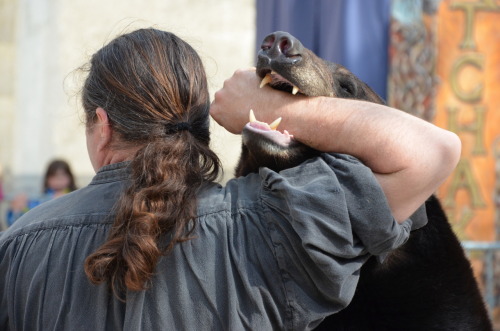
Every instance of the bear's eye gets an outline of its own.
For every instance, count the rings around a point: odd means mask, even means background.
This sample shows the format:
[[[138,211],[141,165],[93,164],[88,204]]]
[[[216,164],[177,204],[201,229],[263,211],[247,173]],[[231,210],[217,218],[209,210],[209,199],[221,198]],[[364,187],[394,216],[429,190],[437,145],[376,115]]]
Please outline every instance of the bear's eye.
[[[352,95],[354,94],[354,90],[352,84],[349,82],[345,81],[341,81],[340,84],[339,84],[342,91],[347,94]]]
[[[339,93],[340,93],[345,97],[355,97],[357,93],[357,88],[355,84],[357,83],[348,77],[342,77],[338,80],[340,89]]]

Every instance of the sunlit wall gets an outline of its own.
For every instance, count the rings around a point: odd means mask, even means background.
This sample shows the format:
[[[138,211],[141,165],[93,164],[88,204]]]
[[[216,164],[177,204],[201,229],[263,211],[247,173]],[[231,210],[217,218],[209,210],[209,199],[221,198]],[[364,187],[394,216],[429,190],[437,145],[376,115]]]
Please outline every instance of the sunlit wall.
[[[55,157],[63,158],[69,161],[77,177],[80,186],[85,185],[94,173],[87,156],[78,92],[83,78],[76,69],[86,62],[95,51],[118,34],[138,28],[152,26],[172,31],[190,43],[200,54],[206,66],[212,95],[236,69],[253,65],[255,45],[255,6],[253,0],[151,0],[147,1],[131,0],[76,0],[68,1],[46,0],[0,0],[0,164],[3,168],[4,188],[7,194],[28,190],[39,194],[42,174],[48,162]],[[213,147],[222,159],[226,173],[225,178],[230,177],[237,159],[240,146],[239,137],[226,132],[217,125],[213,124]]]

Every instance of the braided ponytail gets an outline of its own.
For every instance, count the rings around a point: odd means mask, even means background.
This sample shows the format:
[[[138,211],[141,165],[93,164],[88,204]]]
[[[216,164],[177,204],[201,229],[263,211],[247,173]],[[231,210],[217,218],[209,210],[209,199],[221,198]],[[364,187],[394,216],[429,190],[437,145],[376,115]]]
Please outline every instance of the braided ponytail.
[[[200,59],[191,47],[173,34],[151,29],[137,31],[117,38],[94,55],[89,75],[84,86],[83,102],[87,115],[87,127],[91,126],[96,106],[106,108],[113,129],[121,139],[118,144],[134,144],[140,146],[130,165],[131,180],[114,207],[114,222],[107,241],[85,260],[85,271],[89,279],[96,284],[107,282],[116,293],[126,288],[135,291],[146,289],[161,256],[171,251],[175,244],[191,239],[196,223],[196,195],[205,182],[216,180],[220,170],[220,161],[209,147],[208,115],[209,101],[205,75]]]

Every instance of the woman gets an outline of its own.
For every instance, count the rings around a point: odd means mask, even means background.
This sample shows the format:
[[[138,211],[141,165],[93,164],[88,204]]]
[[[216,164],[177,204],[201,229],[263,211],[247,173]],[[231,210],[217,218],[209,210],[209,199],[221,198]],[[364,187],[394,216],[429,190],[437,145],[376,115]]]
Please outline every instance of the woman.
[[[88,152],[96,174],[89,186],[36,208],[17,221],[0,239],[0,327],[13,329],[132,330],[308,329],[318,324],[324,317],[345,307],[353,295],[360,267],[370,254],[382,254],[402,244],[406,239],[413,222],[425,223],[425,219],[407,219],[451,172],[458,160],[460,144],[456,136],[408,115],[380,106],[350,101],[332,105],[325,99],[292,99],[264,88],[257,99],[258,83],[251,71],[237,72],[217,95],[211,109],[215,119],[234,133],[240,132],[251,107],[264,120],[264,104],[270,103],[272,115],[284,114],[284,126],[299,139],[325,152],[350,152],[369,166],[372,170],[353,157],[337,154],[332,156],[325,154],[279,174],[263,167],[259,173],[232,180],[224,188],[214,183],[220,169],[219,160],[209,147],[209,98],[205,73],[198,55],[190,46],[173,34],[153,29],[142,29],[117,37],[93,56],[82,96],[86,119]],[[323,107],[339,107],[336,118],[320,118]],[[306,102],[312,116],[305,118],[290,111],[295,107],[303,107]],[[358,129],[371,136],[357,143]],[[367,122],[367,110],[381,116]],[[404,145],[409,138],[413,139],[411,151]],[[312,130],[319,120],[322,127]]]
[[[7,211],[7,225],[10,226],[20,217],[29,210],[39,205],[40,204],[73,191],[77,189],[71,169],[68,163],[63,160],[56,159],[51,161],[47,167],[43,181],[43,190],[41,196],[35,199],[29,199],[27,195],[23,193],[15,196],[10,203],[9,208]]]
[[[49,163],[44,178],[43,188],[44,194],[54,198],[54,197],[58,197],[73,191],[77,189],[74,177],[70,167],[68,163],[63,160],[55,159]]]

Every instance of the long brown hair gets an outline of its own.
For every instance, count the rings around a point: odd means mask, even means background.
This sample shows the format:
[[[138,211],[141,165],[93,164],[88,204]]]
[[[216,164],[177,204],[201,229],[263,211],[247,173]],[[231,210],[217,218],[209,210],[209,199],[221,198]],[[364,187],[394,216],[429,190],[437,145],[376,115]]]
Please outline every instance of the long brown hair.
[[[209,109],[210,103],[206,75],[200,58],[192,47],[172,33],[153,29],[142,29],[118,37],[98,51],[91,59],[89,73],[83,88],[82,99],[86,117],[87,129],[91,130],[96,118],[96,108],[101,107],[106,110],[113,131],[120,138],[113,142],[114,149],[132,146],[140,147],[131,164],[131,179],[129,185],[115,205],[114,222],[107,241],[85,260],[85,273],[95,285],[107,281],[114,291],[123,289],[138,290],[146,289],[160,257],[170,251],[175,244],[189,239],[195,226],[196,208],[196,194],[204,182],[216,180],[221,168],[219,158],[209,149]]]

